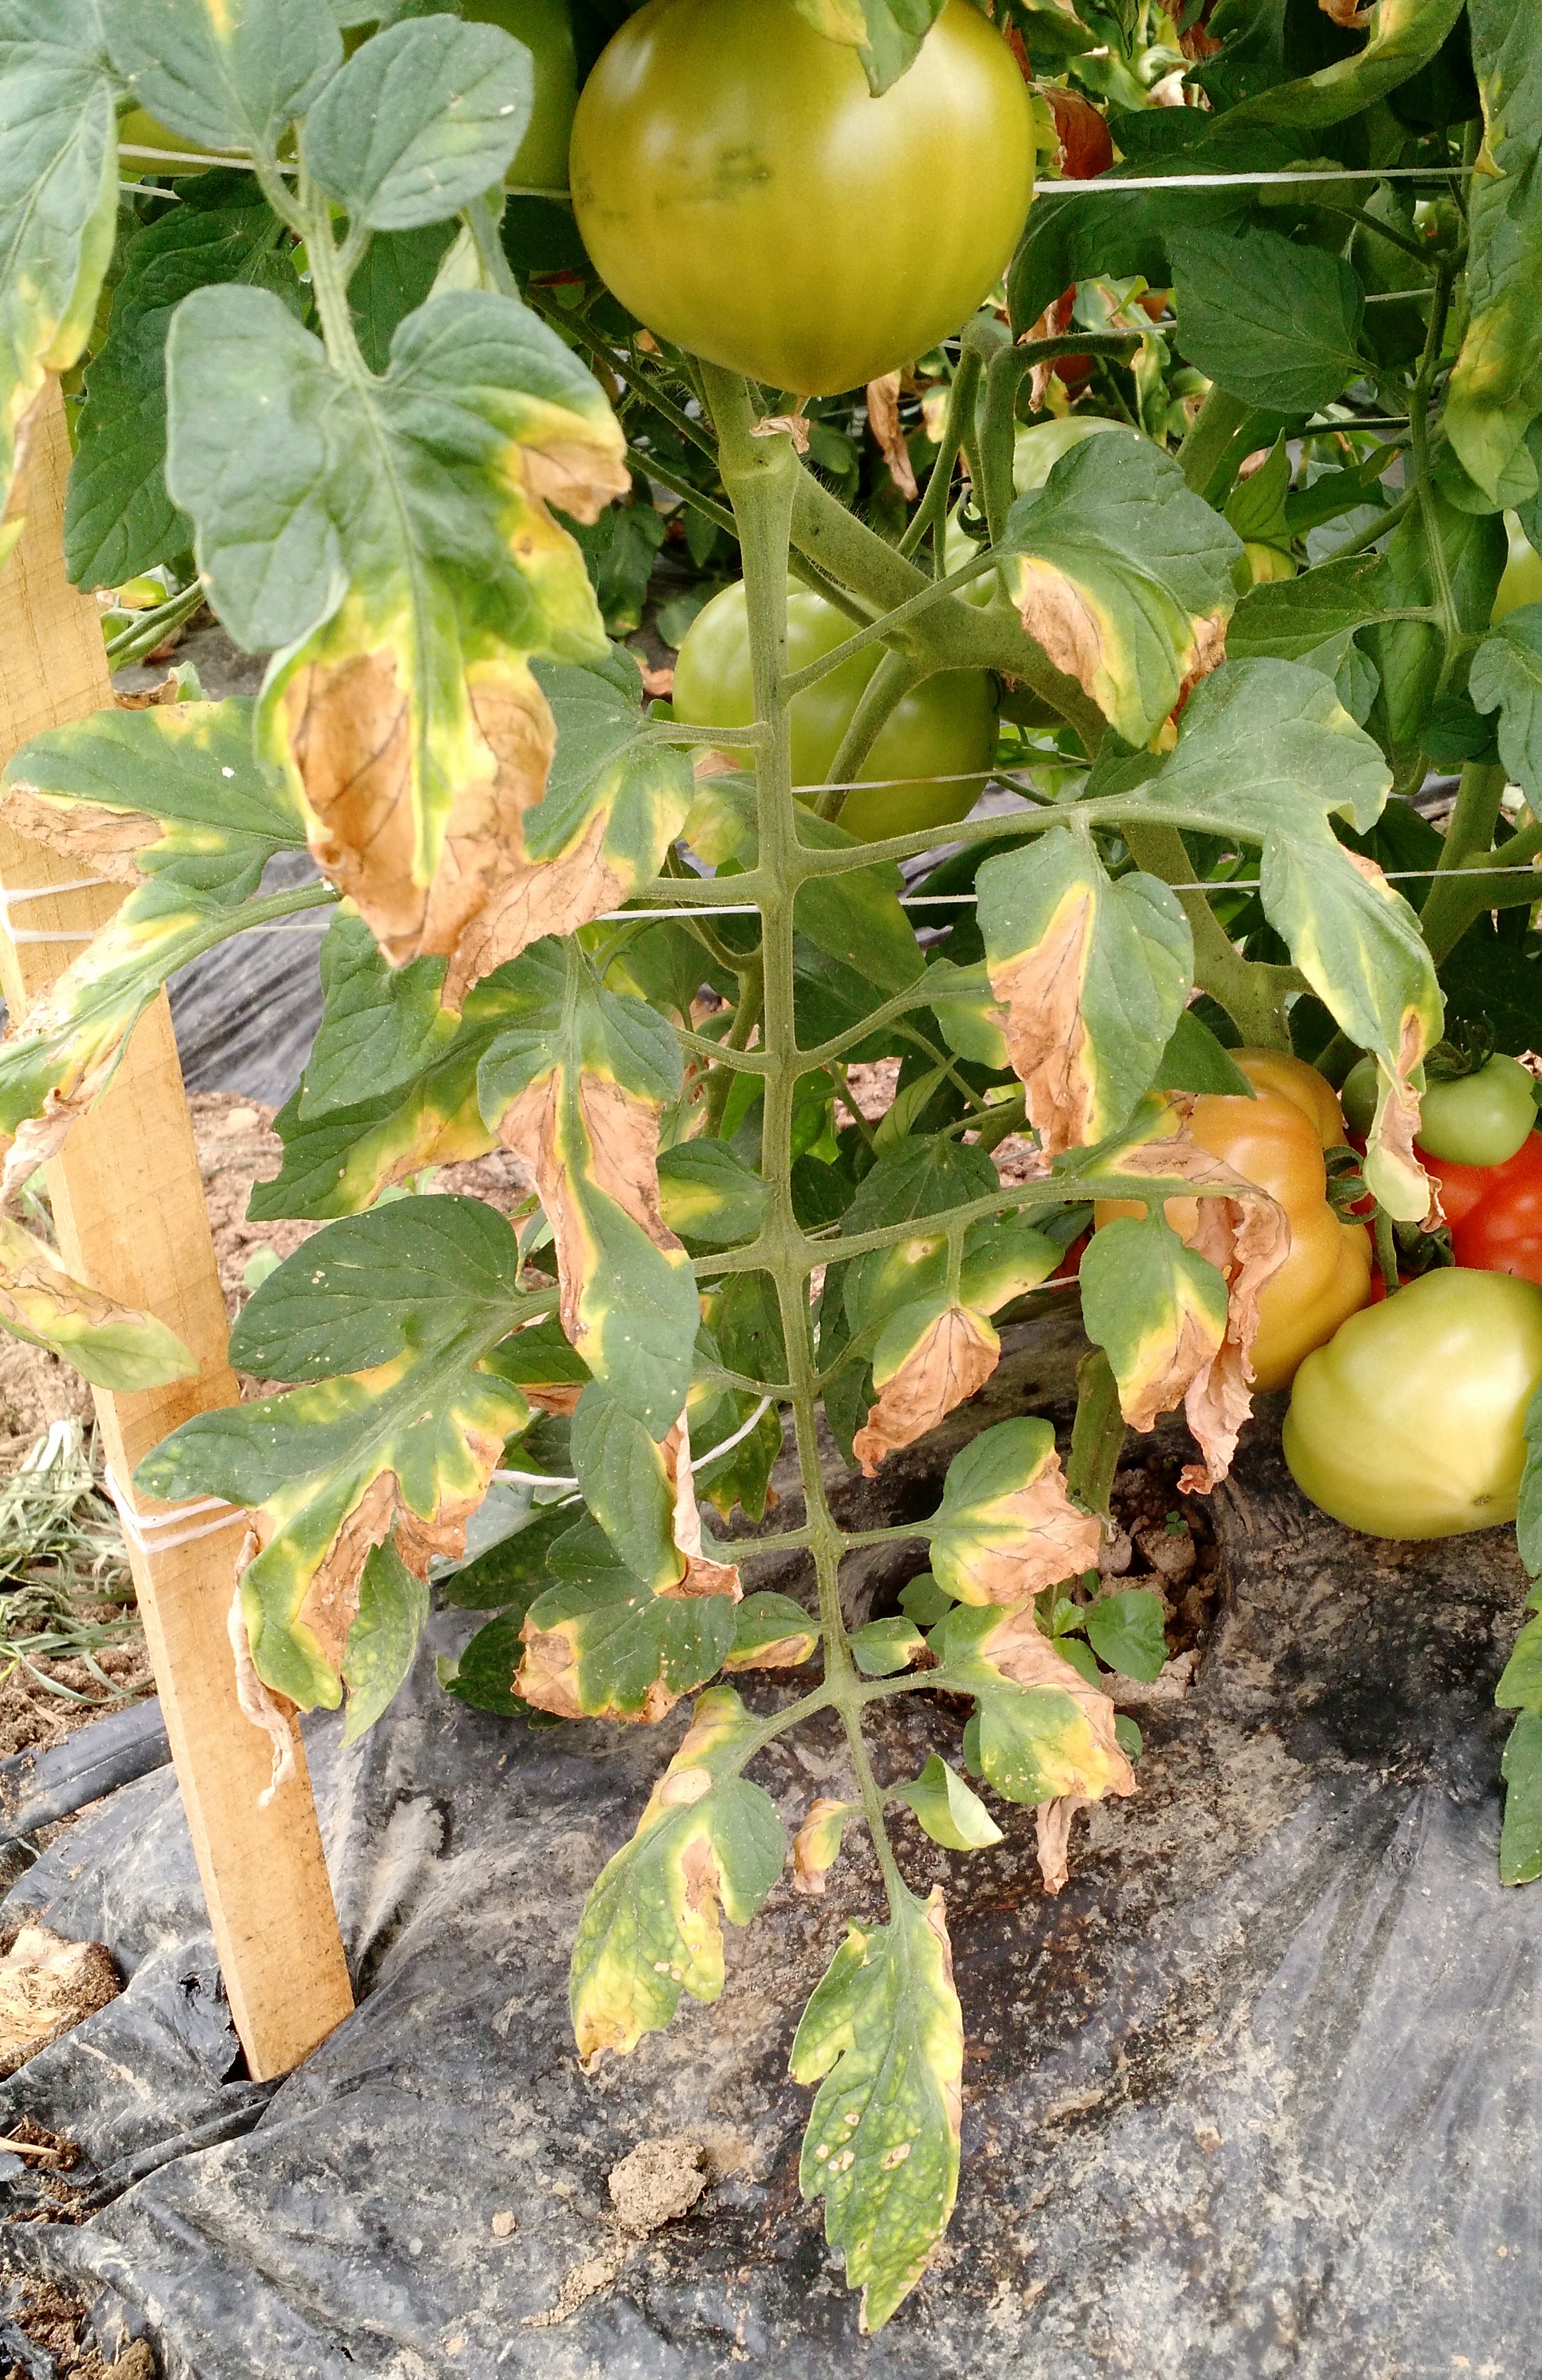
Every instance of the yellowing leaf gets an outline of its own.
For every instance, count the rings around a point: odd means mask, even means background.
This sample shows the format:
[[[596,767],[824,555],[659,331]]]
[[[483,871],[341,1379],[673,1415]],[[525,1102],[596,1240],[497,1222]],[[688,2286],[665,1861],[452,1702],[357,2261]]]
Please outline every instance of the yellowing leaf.
[[[51,1349],[97,1387],[120,1392],[140,1390],[195,1375],[198,1366],[187,1347],[167,1327],[143,1312],[127,1307],[72,1279],[57,1264],[55,1252],[8,1218],[0,1216],[0,1325],[20,1339]]]
[[[1010,1062],[1025,1086],[1027,1114],[1049,1154],[1096,1142],[1121,1128],[1151,1079],[1193,988],[1193,948],[1189,925],[1172,889],[1148,875],[1110,879],[1090,840],[1052,829],[1026,847],[987,861],[978,873],[978,915],[993,992],[1007,1010],[1005,1031]]]
[[[1041,1420],[1017,1419],[986,1429],[960,1451],[950,1466],[939,1512],[929,1526],[933,1573],[945,1591],[969,1605],[1014,1605],[1043,1588],[1096,1565],[1101,1544],[1100,1523],[1070,1504],[1050,1425]]]
[[[686,1596],[658,1594],[621,1560],[598,1524],[587,1518],[552,1543],[545,1559],[554,1582],[531,1603],[521,1626],[524,1652],[516,1683],[518,1695],[534,1706],[565,1718],[597,1717],[650,1725],[663,1718],[682,1694],[693,1691],[722,1666],[735,1643],[736,1605],[734,1592]]]
[[[958,2177],[963,2037],[942,1893],[936,1888],[924,1904],[901,1886],[887,1927],[853,1927],[804,2011],[792,2049],[791,2072],[798,2082],[820,2082],[802,2150],[799,2177],[804,2197],[824,2196],[827,2240],[844,2253],[848,2284],[862,2289],[861,2327],[869,2333],[882,2326],[921,2277],[952,2214]]]
[[[927,1835],[947,1848],[961,1851],[987,1848],[1004,1839],[982,1802],[938,1754],[931,1755],[919,1775],[908,1784],[895,1789],[895,1797],[910,1808]]]
[[[647,2032],[662,2028],[673,2018],[682,1989],[702,2001],[715,2001],[723,1987],[723,1954],[718,1911],[741,1926],[756,1913],[782,1872],[786,1852],[785,1833],[769,1795],[736,1774],[757,1737],[756,1724],[733,1689],[722,1686],[699,1697],[690,1730],[650,1799],[632,1841],[606,1865],[586,1902],[572,1956],[570,2000],[577,2046],[586,2069],[593,2071],[607,2051],[625,2056]]]
[[[820,1643],[820,1627],[800,1604],[785,1595],[763,1590],[745,1597],[736,1612],[734,1645],[721,1666],[727,1671],[799,1666],[812,1657]]]

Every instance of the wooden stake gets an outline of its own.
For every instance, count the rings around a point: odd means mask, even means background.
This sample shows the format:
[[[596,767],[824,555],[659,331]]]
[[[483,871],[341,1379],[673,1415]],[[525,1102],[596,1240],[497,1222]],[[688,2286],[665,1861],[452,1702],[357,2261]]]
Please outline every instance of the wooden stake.
[[[353,2005],[303,1753],[296,1729],[297,1776],[261,1810],[258,1799],[269,1781],[271,1741],[241,1715],[225,1624],[245,1516],[189,1538],[207,1514],[164,1529],[164,1550],[130,1549],[130,1561],[172,1751],[235,2024],[255,2080],[289,2071],[334,2029]],[[134,1466],[170,1430],[195,1414],[238,1402],[238,1385],[226,1359],[226,1316],[165,993],[140,1022],[111,1086],[46,1170],[62,1257],[76,1278],[167,1323],[197,1356],[197,1378],[134,1394],[92,1393],[114,1476],[127,1494]],[[67,584],[60,537],[69,455],[62,400],[52,383],[33,428],[24,531],[5,576],[5,634],[0,639],[0,765],[31,736],[113,702],[98,607]],[[15,905],[0,936],[0,969],[13,1025],[118,905],[120,886],[63,890]],[[0,884],[6,895],[79,883],[84,868],[11,832],[0,812]],[[141,1529],[169,1508],[133,1496]]]

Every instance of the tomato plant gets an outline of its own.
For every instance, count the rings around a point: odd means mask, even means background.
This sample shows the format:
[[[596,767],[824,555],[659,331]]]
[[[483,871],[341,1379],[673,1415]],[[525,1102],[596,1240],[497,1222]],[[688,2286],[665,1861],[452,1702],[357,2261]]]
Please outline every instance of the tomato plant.
[[[1047,1888],[1064,1883],[1075,1812],[1136,1781],[1106,1672],[1160,1661],[1155,1603],[1083,1621],[1066,1585],[1096,1568],[1124,1433],[1182,1405],[1196,1445],[1185,1491],[1223,1478],[1260,1379],[1277,1379],[1366,1293],[1366,1238],[1324,1196],[1337,1084],[1369,1067],[1356,1123],[1383,1281],[1433,1215],[1418,1131],[1492,1086],[1429,1083],[1448,1010],[1509,1060],[1542,1044],[1534,861],[1542,853],[1541,604],[1500,596],[1511,537],[1542,538],[1536,332],[1537,93],[1524,12],[1468,0],[1485,165],[1451,60],[1398,113],[1388,102],[1443,54],[1451,0],[1384,9],[1302,72],[1246,6],[1198,39],[1157,10],[940,0],[651,0],[637,12],[511,0],[460,17],[204,0],[0,0],[0,470],[14,539],[30,413],[62,375],[74,418],[65,558],[79,587],[165,594],[104,613],[115,663],[158,650],[204,602],[267,671],[257,697],[115,710],[35,737],[6,770],[13,819],[130,889],[0,1051],[7,1193],[91,1105],[158,987],[222,940],[326,911],[324,1015],[252,1214],[325,1225],[245,1305],[231,1354],[275,1393],[178,1428],[136,1475],[159,1498],[224,1497],[255,1516],[237,1607],[249,1694],[374,1723],[406,1678],[433,1593],[487,1615],[446,1688],[504,1716],[653,1725],[691,1696],[690,1726],[576,1926],[571,2006],[589,2067],[723,1987],[719,1915],[747,1925],[784,1868],[819,1891],[851,1826],[869,1833],[888,1901],[838,1952],[793,2041],[794,2076],[815,2090],[802,2175],[876,2329],[914,2289],[948,2223],[959,2173],[963,2033],[941,1887],[913,1888],[915,1828],[963,1859],[1031,1807]],[[1522,1554],[1542,1571],[1542,1327],[1530,1284],[1447,1269],[1354,1314],[1298,1370],[1287,1446],[1306,1489],[1356,1527],[1475,1527],[1515,1508]],[[819,1430],[870,1477],[984,1385],[1029,1293],[1078,1299],[1089,1343],[1067,1469],[1048,1418],[1022,1415],[969,1439],[912,1535],[931,1564],[903,1612],[851,1630]],[[168,1376],[170,1333],[68,1281],[6,1220],[0,1316],[118,1387]],[[1506,1876],[1542,1872],[1542,1690],[1527,1634],[1508,1672]],[[771,1740],[818,1716],[844,1730],[853,1795],[783,1820],[751,1768]],[[530,1185],[516,1212],[403,1185],[501,1147]],[[950,1754],[890,1784],[873,1734],[906,1694]],[[632,635],[678,645],[674,710],[648,702]],[[769,1549],[805,1560],[805,1595],[746,1591],[745,1567]],[[148,115],[202,173],[118,155]],[[760,1531],[788,1426],[803,1502]],[[867,1114],[851,1068],[897,1061],[887,1111]],[[309,849],[315,878],[264,890],[270,861]],[[1418,805],[1432,768],[1456,775],[1440,827]],[[572,207],[559,194],[570,60]]]
[[[1525,1414],[1542,1377],[1542,1288],[1491,1273],[1447,1269],[1429,1272],[1345,1323],[1330,1344],[1308,1356],[1297,1375],[1284,1432],[1284,1451],[1293,1476],[1312,1500],[1353,1528],[1384,1538],[1427,1538],[1486,1528],[1515,1517],[1527,1453]]]

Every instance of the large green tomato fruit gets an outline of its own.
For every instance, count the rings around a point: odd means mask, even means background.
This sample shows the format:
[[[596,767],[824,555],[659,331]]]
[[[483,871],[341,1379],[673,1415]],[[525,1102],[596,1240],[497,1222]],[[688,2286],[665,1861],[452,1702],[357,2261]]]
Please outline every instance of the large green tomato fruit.
[[[909,832],[964,818],[979,795],[996,746],[997,722],[993,680],[984,672],[953,671],[929,677],[901,701],[879,735],[857,775],[873,789],[849,794],[839,816],[843,828],[865,840]],[[755,714],[746,598],[742,582],[721,590],[695,618],[680,649],[674,671],[673,707],[676,720],[705,729],[751,724]],[[807,788],[824,783],[860,697],[880,657],[875,645],[852,657],[824,679],[795,697],[790,708],[794,785]],[[788,666],[795,672],[832,650],[852,633],[852,624],[820,595],[795,587],[788,595]],[[880,783],[879,779],[955,779],[942,783]]]
[[[1468,1166],[1489,1167],[1504,1163],[1521,1148],[1535,1128],[1537,1118],[1531,1075],[1512,1058],[1496,1053],[1477,1072],[1453,1080],[1431,1082],[1422,1097],[1418,1146],[1437,1159]]]
[[[856,51],[814,31],[787,0],[650,0],[616,32],[584,87],[575,120],[570,162],[576,220],[592,261],[615,296],[655,334],[775,389],[819,396],[849,390],[917,358],[970,317],[999,280],[1020,236],[1033,189],[1034,138],[1030,101],[1012,52],[970,0],[949,0],[914,64],[880,98],[871,96]]]
[[[460,13],[467,20],[491,23],[506,30],[530,52],[534,69],[533,103],[529,122],[504,178],[509,187],[560,191],[567,187],[569,144],[577,95],[577,62],[566,0],[465,0]]]
[[[1385,1301],[1350,1316],[1328,1345],[1308,1355],[1296,1376],[1282,1439],[1286,1461],[1298,1486],[1321,1509],[1348,1526],[1374,1536],[1417,1539],[1463,1533],[1514,1520],[1526,1451],[1523,1422],[1530,1397],[1542,1378],[1542,1288],[1506,1274],[1447,1268],[1427,1273]]]

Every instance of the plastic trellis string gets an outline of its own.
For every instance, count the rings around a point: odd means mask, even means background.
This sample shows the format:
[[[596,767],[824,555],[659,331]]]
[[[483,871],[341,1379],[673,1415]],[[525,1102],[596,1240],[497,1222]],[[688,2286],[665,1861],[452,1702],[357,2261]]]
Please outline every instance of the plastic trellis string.
[[[801,2172],[876,2328],[914,2288],[947,2223],[957,2182],[963,2037],[942,1895],[905,1882],[909,1824],[962,1857],[1002,1838],[982,1791],[1033,1811],[1044,1882],[1058,1890],[1080,1806],[1135,1790],[1138,1738],[1115,1717],[1107,1671],[1155,1678],[1165,1654],[1158,1597],[1096,1575],[1124,1432],[1182,1404],[1199,1451],[1186,1487],[1218,1482],[1249,1412],[1249,1347],[1289,1239],[1281,1208],[1190,1132],[1194,1099],[1249,1088],[1221,1040],[1311,1055],[1335,1083],[1367,1052],[1378,1088],[1364,1167],[1390,1280],[1428,1207],[1413,1136],[1443,1012],[1437,966],[1500,1009],[1497,915],[1532,907],[1542,824],[1502,812],[1507,783],[1542,801],[1536,606],[1490,627],[1509,506],[1539,529],[1530,182],[1542,110],[1494,0],[1469,9],[1492,155],[1463,117],[1362,170],[1321,163],[1329,132],[1382,104],[1449,40],[1451,0],[1408,0],[1331,67],[1292,84],[1223,51],[1208,111],[1154,134],[1152,12],[1082,8],[1097,38],[1064,79],[1118,97],[1128,171],[1044,183],[1009,273],[1010,325],[985,308],[935,351],[926,487],[908,509],[899,431],[867,492],[849,396],[807,407],[811,462],[793,443],[794,402],[638,329],[585,265],[533,261],[506,175],[530,103],[524,52],[492,27],[407,16],[344,53],[330,13],[179,0],[153,56],[131,0],[72,0],[74,225],[36,256],[25,143],[0,150],[14,353],[0,422],[11,441],[44,377],[89,355],[66,544],[82,586],[165,567],[178,591],[118,633],[110,659],[152,650],[204,595],[242,645],[274,656],[260,699],[100,714],[18,755],[6,791],[26,830],[132,886],[113,924],[86,946],[0,1053],[7,1192],[95,1096],[158,984],[234,933],[324,931],[325,1015],[254,1214],[325,1225],[245,1306],[232,1355],[286,1391],[177,1430],[135,1475],[164,1542],[231,1506],[254,1515],[238,1621],[263,1691],[370,1726],[408,1672],[434,1582],[487,1618],[446,1684],[504,1715],[655,1722],[698,1697],[634,1835],[595,1884],[577,1931],[571,2006],[585,2061],[620,2053],[724,1982],[721,1918],[747,1925],[784,1872],[790,1845],[750,1766],[773,1737],[820,1713],[841,1722],[853,1792],[807,1810],[790,1847],[798,1888],[821,1891],[849,1824],[868,1830],[888,1917],[853,1927],[797,2028],[792,2072],[817,2089]],[[820,1470],[819,1424],[872,1476],[985,1383],[1006,1320],[1050,1280],[1100,1201],[1118,1208],[1058,1293],[1079,1297],[1090,1342],[1067,1472],[1039,1418],[987,1429],[953,1459],[937,1512],[896,1529],[843,1529]],[[754,719],[710,733],[643,710],[634,661],[607,638],[662,536],[648,483],[679,494],[710,555],[741,555]],[[901,704],[946,672],[989,674],[1040,745],[997,776],[1033,798],[1000,818],[855,837],[845,799],[975,784],[986,771],[863,776]],[[166,1360],[151,1318],[103,1309],[0,1224],[0,1317],[128,1384]],[[1122,425],[1020,488],[1014,451],[1032,382],[1081,357],[1096,409]],[[1505,1875],[1542,1870],[1542,1701],[1527,1633],[1516,1656]],[[906,1536],[930,1550],[897,1616],[847,1628],[840,1570],[853,1548]],[[511,1222],[472,1198],[389,1193],[501,1145],[533,1185]],[[793,705],[855,664],[870,671],[822,768],[795,771]],[[60,61],[18,0],[0,0],[5,95],[20,123]],[[937,1751],[915,1778],[887,1779],[880,1723],[891,1697],[937,1693]],[[925,59],[920,13],[867,0],[862,65],[875,90]],[[842,614],[841,642],[795,670],[787,656],[790,577]],[[742,1590],[739,1563],[775,1548],[807,1554],[819,1607]],[[787,1409],[803,1500],[794,1526],[730,1536],[763,1517]],[[1443,753],[1462,778],[1439,849],[1409,800]],[[863,1114],[848,1069],[874,1053],[902,1062],[888,1112]],[[113,146],[112,117],[133,103],[188,147]],[[326,880],[264,896],[268,860],[310,846]],[[123,162],[208,164],[204,187],[117,182]],[[752,1671],[799,1671],[821,1658],[811,1689],[740,1697]],[[1038,1144],[1028,1179],[1002,1181],[991,1152],[1021,1132]],[[897,865],[948,847],[939,889],[905,889]],[[1542,1568],[1536,1479],[1522,1502],[1522,1548]],[[1307,534],[1350,518],[1325,562],[1297,568]],[[840,12],[793,1],[832,40],[856,35]],[[97,305],[125,197],[111,311]]]

